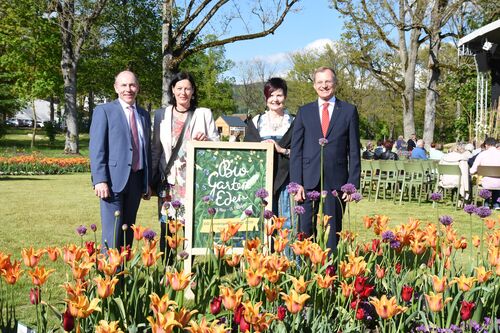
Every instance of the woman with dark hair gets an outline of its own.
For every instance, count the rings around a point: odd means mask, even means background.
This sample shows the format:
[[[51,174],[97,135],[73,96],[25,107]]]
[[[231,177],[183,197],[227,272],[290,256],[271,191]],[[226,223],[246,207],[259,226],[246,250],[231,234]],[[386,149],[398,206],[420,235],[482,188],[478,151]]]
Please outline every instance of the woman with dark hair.
[[[398,160],[398,156],[396,153],[392,152],[393,144],[394,143],[390,140],[386,140],[383,144],[384,150],[385,148],[384,152],[381,153],[379,157],[380,160]]]
[[[174,211],[168,207],[172,201],[177,200],[184,204],[186,188],[186,142],[190,140],[203,141],[209,140],[218,142],[219,138],[211,110],[197,106],[197,91],[193,77],[188,73],[182,72],[173,76],[168,89],[169,105],[165,108],[159,109],[155,111],[152,145],[152,170],[153,184],[155,184],[158,197],[158,212],[161,226],[160,245],[161,251],[165,253],[166,215],[162,214],[162,210],[170,212]]]
[[[294,116],[288,113],[285,107],[285,103],[287,96],[287,85],[285,80],[276,77],[268,80],[265,84],[264,89],[264,93],[267,109],[264,113],[259,114],[251,119],[247,120],[247,127],[244,141],[251,142],[272,142],[274,145],[274,168],[273,172],[274,176],[273,193],[273,213],[277,216],[290,218],[290,207],[289,196],[286,187],[289,182],[289,162],[291,139]]]

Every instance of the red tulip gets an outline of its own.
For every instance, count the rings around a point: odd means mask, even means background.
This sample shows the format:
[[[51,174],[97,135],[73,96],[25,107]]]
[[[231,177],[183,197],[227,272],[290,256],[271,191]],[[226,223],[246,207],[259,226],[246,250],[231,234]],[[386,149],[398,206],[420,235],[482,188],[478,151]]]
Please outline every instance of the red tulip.
[[[210,303],[210,310],[211,314],[216,315],[221,311],[221,307],[222,299],[219,295],[219,297],[214,297]]]
[[[366,277],[358,276],[357,276],[354,283],[354,291],[355,289],[356,293],[361,294],[363,291],[364,290],[367,279]]]
[[[68,308],[63,315],[63,327],[64,331],[69,332],[71,332],[74,328],[75,327],[74,322],[74,318],[71,314]]]
[[[397,263],[395,266],[395,268],[396,274],[397,274],[399,275],[401,271],[402,266],[401,263]]]
[[[472,302],[462,301],[462,305],[460,311],[461,318],[463,321],[467,321],[468,320],[472,317],[472,313],[475,306],[475,303]]]
[[[378,251],[380,243],[380,240],[378,239],[373,239],[372,242],[372,251],[376,253]]]
[[[239,324],[240,332],[245,332],[250,331],[250,324],[242,317]]]
[[[285,306],[278,306],[277,313],[277,318],[281,321],[283,321],[285,319],[287,310]]]
[[[125,251],[126,255],[124,258],[127,261],[131,261],[132,259],[132,254],[133,254],[131,250],[131,245],[129,244],[127,244],[126,247],[122,246],[120,248],[120,254],[124,253]]]
[[[87,251],[90,257],[91,256],[95,253],[95,243],[91,241],[86,241],[85,244]]]
[[[326,268],[325,273],[327,276],[332,277],[335,275],[336,271],[336,266],[332,265],[328,265]]]
[[[359,320],[363,320],[365,317],[365,312],[362,308],[358,308],[356,312],[356,319]]]
[[[233,319],[234,323],[239,324],[242,318],[243,318],[243,314],[244,308],[243,304],[239,304],[234,311],[234,317]]]
[[[401,296],[403,300],[403,301],[407,302],[411,301],[413,295],[413,291],[414,291],[412,287],[406,285],[402,287]]]
[[[358,298],[354,300],[352,300],[350,305],[351,309],[356,309],[358,306],[359,302],[359,298]]]
[[[297,235],[297,239],[300,241],[302,241],[307,238],[306,234],[303,232],[299,232]]]
[[[371,294],[374,289],[374,286],[372,285],[365,285],[365,287],[361,293],[358,295],[362,298],[368,298]]]
[[[39,304],[41,297],[41,293],[39,288],[35,287],[30,289],[30,303],[34,305]]]

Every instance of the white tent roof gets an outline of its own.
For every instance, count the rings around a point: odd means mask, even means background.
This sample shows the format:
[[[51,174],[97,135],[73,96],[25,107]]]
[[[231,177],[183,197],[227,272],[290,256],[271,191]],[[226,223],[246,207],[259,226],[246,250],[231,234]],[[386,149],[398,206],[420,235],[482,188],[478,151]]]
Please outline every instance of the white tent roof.
[[[35,100],[35,108],[37,120],[44,122],[50,120],[50,102],[43,100]],[[32,107],[30,102],[28,105],[16,113],[14,117],[18,119],[33,119],[33,112]],[[57,109],[57,103],[53,106]]]

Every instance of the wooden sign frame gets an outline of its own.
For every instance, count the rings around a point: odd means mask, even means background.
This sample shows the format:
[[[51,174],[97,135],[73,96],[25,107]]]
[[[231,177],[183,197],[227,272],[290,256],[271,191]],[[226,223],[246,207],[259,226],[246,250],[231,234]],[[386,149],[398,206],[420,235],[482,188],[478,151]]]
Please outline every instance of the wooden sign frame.
[[[185,249],[188,254],[187,258],[184,262],[184,272],[191,272],[192,264],[192,257],[196,255],[207,255],[207,247],[194,246],[194,228],[196,223],[195,208],[196,204],[195,200],[197,200],[195,192],[196,181],[198,180],[196,171],[200,170],[201,166],[197,164],[197,151],[206,150],[216,155],[213,151],[220,152],[225,152],[229,156],[230,152],[235,151],[257,151],[265,156],[265,176],[265,184],[264,188],[268,191],[269,195],[266,199],[268,203],[267,209],[271,210],[272,206],[273,167],[274,159],[274,143],[238,142],[193,141],[188,141],[186,145],[187,149],[186,182],[185,225],[186,248]],[[227,253],[243,253],[243,247],[234,247]],[[240,222],[239,218],[235,217],[233,222]],[[209,177],[205,174],[205,180],[208,181]],[[253,197],[255,193],[248,194]],[[231,163],[224,160],[222,162]],[[212,173],[217,172],[213,169]],[[258,219],[258,216],[253,217]]]

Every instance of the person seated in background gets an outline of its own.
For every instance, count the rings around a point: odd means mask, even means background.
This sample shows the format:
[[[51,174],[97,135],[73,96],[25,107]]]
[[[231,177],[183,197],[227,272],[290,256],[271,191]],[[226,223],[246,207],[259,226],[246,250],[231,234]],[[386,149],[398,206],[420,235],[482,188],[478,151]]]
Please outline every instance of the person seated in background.
[[[465,151],[463,155],[467,157],[467,159],[470,159],[474,155],[473,150],[474,152],[474,145],[472,143],[468,143],[464,145],[465,149]],[[472,166],[472,164],[468,166]]]
[[[402,135],[399,135],[399,136],[395,143],[396,150],[402,150],[404,148],[406,149],[407,144]]]
[[[439,143],[435,143],[433,142],[429,151],[429,159],[432,160],[440,160],[444,154],[442,150],[443,149],[443,145]]]
[[[396,153],[392,152],[393,144],[394,143],[390,140],[386,140],[384,143],[384,145],[385,151],[380,155],[379,159],[382,160],[398,160],[398,156]]]
[[[470,169],[470,173],[473,174],[477,173],[478,166],[500,166],[500,150],[496,146],[498,141],[494,138],[488,137],[490,138],[486,138],[484,142],[485,150],[478,154],[475,160],[473,165]],[[482,177],[481,184],[484,189],[488,189],[492,192],[492,196],[488,201],[489,205],[492,205],[494,209],[500,209],[500,204],[498,200],[500,196],[500,190],[493,190],[496,188],[500,188],[500,178],[488,177]]]
[[[407,142],[407,150],[411,152],[417,145],[416,133],[412,134],[410,139]]]
[[[465,148],[463,144],[460,143],[453,146],[448,153],[443,155],[439,162],[440,165],[458,165],[461,171],[460,186],[459,193],[465,200],[469,200],[470,187],[469,185],[470,181],[469,172],[469,168],[467,162],[467,154]],[[455,175],[451,175],[441,174],[439,181],[439,186],[446,188],[451,188],[458,187],[459,179],[460,176]]]
[[[366,145],[366,149],[362,154],[362,159],[370,160],[374,158],[374,151],[373,143],[370,141],[368,141]]]
[[[425,142],[421,139],[419,139],[416,144],[416,147],[412,150],[411,155],[411,159],[417,159],[426,160],[428,159],[427,154],[424,148],[424,146]]]
[[[374,155],[373,159],[377,160],[380,159],[380,155],[384,152],[383,140],[378,140],[377,142],[377,146],[374,150]]]
[[[486,148],[485,147],[484,141],[480,146],[479,149],[476,149],[471,152],[472,157],[469,157],[468,162],[469,167],[472,167],[473,163],[474,165],[475,160],[479,154],[483,152]]]

